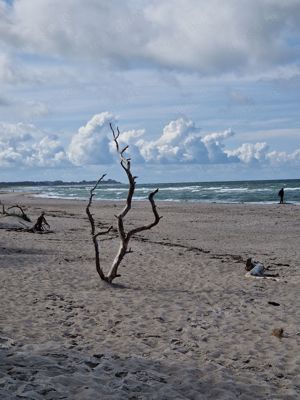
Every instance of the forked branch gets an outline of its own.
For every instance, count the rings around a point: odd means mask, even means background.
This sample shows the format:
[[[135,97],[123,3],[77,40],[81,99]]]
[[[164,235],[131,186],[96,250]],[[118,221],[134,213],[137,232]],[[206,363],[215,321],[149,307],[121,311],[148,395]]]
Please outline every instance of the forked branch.
[[[129,242],[132,236],[137,233],[150,229],[159,223],[160,218],[157,212],[154,196],[159,191],[157,189],[149,194],[149,198],[154,216],[154,221],[150,224],[139,227],[131,230],[126,233],[124,226],[124,219],[130,210],[135,189],[136,183],[136,177],[132,175],[130,158],[126,158],[124,154],[128,147],[128,145],[121,149],[118,141],[120,134],[118,127],[116,133],[111,123],[110,126],[118,154],[120,158],[120,163],[126,174],[128,179],[129,187],[127,195],[126,203],[122,211],[116,216],[118,224],[118,231],[120,239],[120,243],[118,252],[113,262],[108,275],[108,281],[112,282],[115,278],[120,276],[118,273],[118,269],[125,255],[132,251],[128,249]]]
[[[133,197],[136,185],[136,176],[133,176],[131,170],[131,160],[125,156],[125,153],[128,148],[128,145],[121,149],[119,142],[120,132],[118,128],[114,129],[110,123],[110,126],[115,144],[120,160],[120,164],[127,176],[129,186],[125,206],[118,215],[116,215],[118,231],[120,242],[119,248],[116,256],[107,275],[103,271],[100,264],[100,258],[99,245],[97,239],[98,236],[109,232],[112,227],[105,232],[95,233],[95,224],[94,219],[90,211],[90,207],[92,203],[94,192],[100,182],[101,182],[105,175],[102,176],[91,190],[88,204],[86,210],[91,226],[91,232],[95,250],[96,268],[101,279],[111,284],[115,278],[120,277],[118,273],[118,269],[122,261],[126,254],[132,253],[131,248],[128,248],[130,239],[136,234],[146,230],[149,230],[158,224],[161,218],[158,214],[154,198],[158,191],[157,189],[150,193],[148,197],[154,217],[153,222],[130,230],[127,233],[124,226],[124,220],[126,216],[131,209]]]
[[[19,216],[26,221],[31,222],[30,218],[28,216],[24,211],[22,207],[18,205],[13,205],[7,208],[7,210],[18,209],[21,211],[21,214],[18,214],[14,212],[10,212],[10,213],[6,211],[4,205],[2,205],[2,213],[7,215],[18,216]]]

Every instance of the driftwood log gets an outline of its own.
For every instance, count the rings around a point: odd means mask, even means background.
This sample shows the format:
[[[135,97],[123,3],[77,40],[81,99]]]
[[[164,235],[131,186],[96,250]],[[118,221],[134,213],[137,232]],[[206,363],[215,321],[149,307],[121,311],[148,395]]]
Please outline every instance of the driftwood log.
[[[20,217],[26,221],[29,222],[31,222],[31,220],[28,216],[24,211],[22,207],[18,205],[13,205],[7,208],[7,210],[18,209],[21,211],[21,214],[20,214],[13,212],[7,212],[5,209],[5,207],[3,203],[2,205],[2,213],[3,215],[12,216],[16,216]]]
[[[100,263],[100,251],[98,239],[99,236],[109,233],[112,227],[105,231],[99,232],[96,233],[94,218],[90,210],[95,191],[105,175],[102,175],[95,185],[90,191],[90,195],[86,210],[91,227],[91,233],[95,251],[95,257],[96,269],[101,279],[111,284],[115,278],[122,276],[118,273],[118,269],[124,257],[133,251],[129,247],[130,239],[136,234],[150,229],[157,225],[162,217],[158,214],[154,198],[158,191],[157,189],[150,193],[148,197],[154,217],[153,222],[130,230],[126,232],[124,224],[124,220],[128,213],[131,209],[133,196],[135,189],[137,177],[132,175],[131,168],[131,162],[130,158],[126,158],[124,154],[128,148],[126,145],[123,149],[120,149],[118,140],[120,135],[119,128],[115,131],[111,124],[110,125],[111,130],[118,154],[120,158],[120,164],[127,176],[129,186],[125,205],[121,212],[116,216],[117,222],[117,227],[120,243],[118,251],[113,261],[108,274],[105,274]]]
[[[37,219],[35,223],[32,227],[28,228],[28,226],[24,225],[24,227],[11,227],[5,228],[9,230],[28,232],[35,233],[52,233],[51,229],[50,231],[50,226],[45,217],[45,212],[42,212],[40,216]],[[26,221],[27,222],[31,222],[31,220],[28,216],[24,211],[22,207],[18,205],[13,205],[9,207],[5,210],[5,207],[2,203],[2,213],[4,217],[15,217],[20,218]],[[16,208],[20,210],[21,214],[13,212],[9,212],[6,210],[11,210],[13,209]]]

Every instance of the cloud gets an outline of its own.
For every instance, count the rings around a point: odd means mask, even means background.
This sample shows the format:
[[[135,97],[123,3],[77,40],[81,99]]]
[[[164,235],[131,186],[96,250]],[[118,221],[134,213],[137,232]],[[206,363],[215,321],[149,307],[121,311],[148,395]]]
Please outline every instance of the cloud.
[[[232,157],[227,155],[223,150],[223,141],[234,134],[230,130],[223,133],[214,133],[207,135],[202,138],[193,121],[184,118],[180,118],[172,121],[165,126],[161,135],[156,140],[146,140],[146,132],[144,129],[121,132],[119,139],[120,146],[130,145],[129,150],[126,152],[138,163],[156,163],[165,164],[188,163],[212,163],[228,162]],[[68,156],[71,162],[76,165],[97,164],[110,164],[116,156],[115,145],[112,139],[109,124],[111,122],[116,122],[116,117],[107,111],[96,115],[72,137],[68,150]]]
[[[34,125],[30,124],[19,123],[15,124],[11,124],[0,122],[0,140],[4,140],[9,144],[14,146],[17,145],[18,139],[22,142],[29,141],[27,140],[33,139],[33,134],[34,134],[39,131],[38,130]]]
[[[15,83],[15,82],[20,80],[21,78],[19,71],[17,71],[16,67],[13,66],[13,64],[10,59],[6,54],[0,52],[0,84],[1,82],[8,83]]]
[[[67,162],[66,154],[63,147],[60,143],[56,135],[49,135],[44,137],[37,143],[32,146],[31,154],[27,157],[26,161],[26,165],[32,166],[49,167],[60,167]]]
[[[261,162],[265,162],[267,159],[267,153],[268,147],[267,143],[263,142],[259,143],[255,143],[255,144],[250,143],[246,143],[242,144],[239,148],[230,151],[228,150],[225,152],[230,156],[234,156],[244,163],[249,164],[251,164]]]
[[[5,47],[20,51],[61,58],[76,58],[86,62],[95,61],[101,64],[125,68],[151,66],[194,71],[201,74],[214,76],[226,73],[243,74],[254,74],[268,70],[299,65],[300,3],[296,0],[260,0],[246,1],[229,0],[220,4],[220,0],[201,1],[197,0],[133,1],[96,1],[85,3],[80,0],[18,0],[10,7],[0,0],[0,41]]]
[[[44,71],[38,70],[30,65],[28,65],[21,59],[12,55],[7,51],[2,51],[0,46],[0,84],[12,85],[21,84],[35,84],[46,83],[47,79],[53,77],[53,79],[59,76],[51,69],[52,73],[48,70]],[[64,75],[66,75],[62,67],[59,71],[61,78]],[[1,37],[0,40],[1,43]]]
[[[128,145],[129,149],[126,153],[130,158],[134,159],[136,163],[144,163],[145,161],[142,155],[141,154],[138,144],[140,140],[145,134],[146,133],[145,129],[139,129],[137,130],[132,130],[121,132],[119,137],[118,139],[121,149],[123,146],[123,148]],[[110,151],[113,156],[116,156],[116,147],[114,142],[110,141],[109,145]]]
[[[129,144],[129,148],[126,153],[138,164],[162,165],[197,165],[238,164],[246,166],[300,166],[300,148],[291,153],[274,151],[270,151],[267,142],[245,143],[234,149],[228,149],[225,142],[235,135],[233,131],[229,129],[222,132],[217,132],[201,135],[199,130],[191,120],[182,117],[167,124],[158,138],[154,140],[147,140],[147,133],[144,129],[123,131],[119,137],[119,143],[121,147]],[[45,133],[31,124],[10,124],[0,123],[0,167],[5,168],[23,167],[58,168],[66,166],[109,165],[115,163],[117,155],[109,125],[110,121],[116,125],[117,120],[115,116],[108,112],[102,112],[94,116],[74,134],[66,152],[57,135]]]
[[[130,146],[129,153],[138,158],[139,162],[167,164],[174,164],[178,163],[185,164],[196,163],[200,164],[215,163],[225,163],[238,160],[225,152],[223,141],[235,134],[230,130],[220,133],[212,133],[202,137],[200,134],[193,121],[182,117],[172,121],[165,126],[161,135],[155,140],[148,140],[143,137],[147,135],[145,130],[134,131],[130,131],[130,137],[127,132],[121,139],[126,144],[125,138],[131,139],[127,142]]]
[[[144,19],[139,10],[127,3],[114,0],[110,2],[101,1],[97,2],[90,2],[88,6],[80,0],[42,0],[21,0],[2,10],[3,17],[0,24],[0,37],[7,46],[18,48],[30,53],[35,53],[48,56],[76,58],[85,61],[95,60],[105,64],[130,64],[136,56],[136,49],[143,49],[144,38],[143,29]]]
[[[27,102],[19,104],[17,105],[21,108],[21,112],[24,117],[28,118],[32,118],[44,116],[48,114],[49,112],[47,105],[41,102],[37,101],[27,101]]]
[[[56,135],[45,135],[45,133],[40,131],[33,125],[20,123],[16,124],[8,124],[0,123],[0,165],[2,168],[31,167],[39,167],[43,168],[50,167],[60,167],[69,164],[64,149]]]
[[[168,67],[191,69],[206,75],[219,75],[227,72],[239,74],[255,72],[300,61],[297,46],[291,44],[289,40],[292,35],[299,35],[299,26],[300,6],[299,2],[293,0],[282,3],[276,0],[254,0],[250,2],[241,2],[234,0],[223,2],[221,6],[219,0],[212,0],[208,2],[195,0],[177,0],[161,2],[157,1],[151,2],[147,10],[147,16],[156,27],[156,36],[151,38],[148,44],[148,49],[157,60]]]
[[[137,130],[132,130],[121,132],[119,137],[118,139],[120,143],[126,144],[131,145],[129,144],[134,144],[138,138],[142,137],[145,133],[145,129],[141,129]]]
[[[114,115],[108,112],[104,112],[95,115],[89,120],[87,124],[79,129],[77,133],[73,136],[68,149],[68,156],[71,162],[76,165],[93,164],[107,164],[111,163],[113,159],[111,153],[110,143],[111,139],[107,136],[110,132],[109,123],[115,121],[116,119]]]
[[[217,132],[201,135],[199,130],[191,120],[182,117],[169,123],[164,127],[161,135],[156,140],[147,140],[147,134],[144,129],[121,132],[119,139],[120,147],[130,145],[126,153],[138,163],[162,164],[217,164],[240,163],[247,165],[290,162],[291,164],[296,162],[300,156],[297,151],[291,154],[285,153],[269,152],[269,147],[266,142],[245,143],[235,149],[227,149],[225,143],[236,134],[230,129],[221,132]],[[108,122],[116,122],[116,117],[107,111],[91,117],[93,118],[73,136],[68,151],[68,156],[71,162],[76,165],[99,164],[111,164],[116,157],[115,145],[112,139]]]
[[[211,163],[224,163],[232,161],[237,161],[233,154],[229,154],[224,151],[225,146],[223,142],[230,137],[234,136],[234,132],[230,129],[220,133],[211,133],[204,136],[202,140],[206,147],[208,153],[208,157]]]
[[[300,149],[298,149],[291,153],[274,151],[269,152],[266,156],[266,158],[270,163],[272,165],[284,165],[299,166],[300,168]]]
[[[207,162],[208,160],[206,151],[197,129],[192,121],[184,118],[179,118],[179,119],[172,121],[164,127],[162,135],[156,140],[152,140],[148,141],[144,139],[139,139],[135,144],[138,148],[145,162],[162,163],[178,163],[187,162],[185,163],[195,162],[197,159],[201,162]]]

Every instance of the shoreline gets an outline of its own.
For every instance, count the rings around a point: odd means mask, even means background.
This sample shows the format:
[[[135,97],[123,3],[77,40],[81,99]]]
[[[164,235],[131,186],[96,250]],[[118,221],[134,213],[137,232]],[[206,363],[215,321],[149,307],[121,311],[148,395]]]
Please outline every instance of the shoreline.
[[[279,202],[278,191],[279,188],[284,188],[285,192],[284,198],[286,202],[291,204],[300,205],[300,180],[294,179],[288,181],[253,181],[213,182],[203,183],[199,182],[183,183],[136,184],[134,196],[134,201],[140,201],[147,200],[150,191],[159,188],[159,193],[155,196],[157,201],[180,203],[200,203],[208,204],[212,203],[225,204],[274,204]],[[25,187],[13,188],[21,192],[30,192],[41,198],[87,200],[89,196],[90,185],[64,186],[45,186]],[[96,191],[96,198],[108,201],[125,201],[128,187],[125,183],[120,185],[107,185],[99,186]],[[12,191],[12,188],[6,190]]]
[[[53,232],[43,235],[0,229],[0,272],[2,301],[0,327],[0,398],[6,400],[18,395],[36,399],[56,399],[63,397],[81,400],[98,398],[109,399],[222,399],[226,398],[247,400],[272,398],[293,399],[300,395],[300,358],[297,350],[300,344],[300,313],[297,301],[300,281],[299,208],[286,205],[217,204],[157,202],[159,214],[163,217],[158,226],[133,238],[131,242],[133,253],[127,256],[120,270],[121,276],[113,287],[103,283],[96,273],[89,223],[85,214],[86,201],[43,199],[15,192],[0,198],[4,204],[22,204],[33,221],[44,210]],[[122,208],[119,202],[99,200],[93,207],[94,218],[105,227],[116,224],[115,213]],[[274,274],[279,273],[279,281],[245,278],[245,261],[249,257],[261,262]],[[137,201],[125,220],[126,229],[141,225],[153,218],[148,202]],[[118,247],[118,236],[113,232],[101,241],[101,259],[104,269],[108,268]],[[283,336],[280,340],[271,333],[278,328],[283,328]]]
[[[167,200],[158,200],[154,201],[158,204],[161,203],[180,204],[184,205],[185,204],[214,205],[212,204],[223,205],[260,205],[265,206],[279,205],[280,203],[275,201],[245,202],[214,201],[180,200],[174,199],[176,200],[165,199]],[[43,200],[66,201],[71,201],[80,202],[84,203],[88,201],[88,197],[84,198],[68,197],[56,197],[40,195],[39,193],[31,192],[24,192],[22,191],[18,192],[4,191],[6,192],[0,190],[0,196],[3,195],[9,197],[30,197],[33,199],[35,198]],[[92,202],[101,202],[106,203],[115,202],[119,204],[121,202],[125,203],[127,199],[100,199],[94,198]],[[133,197],[134,202],[143,202],[148,203],[148,198],[142,198],[144,199]],[[300,206],[300,201],[298,202],[284,202],[283,205]]]

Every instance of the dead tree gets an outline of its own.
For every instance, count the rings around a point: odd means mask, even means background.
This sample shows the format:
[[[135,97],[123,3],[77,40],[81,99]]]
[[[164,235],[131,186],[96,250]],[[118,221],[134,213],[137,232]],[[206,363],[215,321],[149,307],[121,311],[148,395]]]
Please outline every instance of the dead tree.
[[[157,189],[150,193],[148,197],[154,217],[154,222],[129,230],[127,233],[124,226],[124,220],[131,208],[133,195],[135,190],[136,182],[137,177],[132,175],[131,168],[131,162],[130,158],[126,158],[124,154],[128,148],[126,145],[123,149],[120,149],[118,139],[120,135],[119,128],[116,132],[110,123],[111,130],[118,154],[120,158],[120,164],[127,176],[129,186],[127,196],[126,203],[123,209],[119,214],[115,216],[117,220],[117,227],[120,243],[118,251],[113,261],[110,269],[107,275],[104,272],[100,263],[100,253],[98,237],[107,233],[113,228],[111,227],[105,231],[96,233],[95,226],[95,222],[90,210],[97,186],[101,182],[105,175],[101,177],[90,191],[90,196],[86,210],[91,226],[91,233],[95,251],[95,255],[96,269],[101,279],[111,284],[115,278],[122,276],[118,273],[118,269],[124,257],[133,251],[129,247],[130,239],[136,234],[152,228],[157,225],[162,217],[159,216],[154,199],[154,197],[158,191]]]

